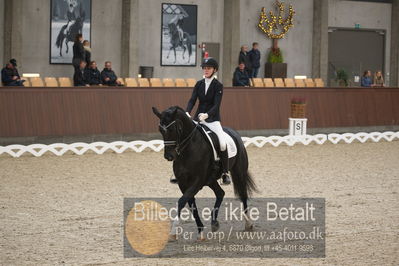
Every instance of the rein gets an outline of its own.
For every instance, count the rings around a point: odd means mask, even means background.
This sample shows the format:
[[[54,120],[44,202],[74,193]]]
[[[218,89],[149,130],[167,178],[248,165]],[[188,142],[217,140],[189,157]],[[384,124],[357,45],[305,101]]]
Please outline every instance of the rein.
[[[187,147],[188,143],[189,140],[191,139],[195,132],[198,126],[196,123],[195,126],[188,136],[185,139],[180,142],[178,141],[180,139],[180,135],[179,132],[177,133],[178,137],[178,139],[177,141],[164,141],[164,146],[176,146],[175,150],[177,154],[177,155],[181,156],[180,155],[185,148]],[[165,131],[172,125],[176,123],[177,119],[166,126],[159,124],[160,127]]]

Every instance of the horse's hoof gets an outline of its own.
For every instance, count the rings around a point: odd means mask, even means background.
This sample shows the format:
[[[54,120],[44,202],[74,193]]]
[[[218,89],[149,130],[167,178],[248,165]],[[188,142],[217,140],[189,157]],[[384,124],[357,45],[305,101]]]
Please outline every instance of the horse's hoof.
[[[202,232],[198,235],[197,240],[197,241],[202,242],[206,240],[206,239],[203,232]]]
[[[254,229],[254,225],[252,224],[246,224],[245,227],[245,231],[252,231]]]
[[[212,232],[214,232],[218,231],[218,230],[220,227],[220,225],[218,221],[213,222],[211,224],[211,228]]]
[[[169,242],[173,242],[177,241],[177,235],[174,235],[170,234],[168,240]]]

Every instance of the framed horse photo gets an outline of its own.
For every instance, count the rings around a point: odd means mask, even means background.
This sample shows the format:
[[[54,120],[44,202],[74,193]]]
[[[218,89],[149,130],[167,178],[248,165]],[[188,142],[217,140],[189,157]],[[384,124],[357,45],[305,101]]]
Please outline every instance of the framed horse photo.
[[[166,3],[162,3],[162,19],[161,42],[161,66],[196,66],[196,54],[197,32],[197,5],[189,5]]]
[[[51,35],[50,40],[50,64],[72,64],[73,52],[73,45],[76,34],[82,34],[84,40],[91,41],[91,0],[51,0],[50,31]]]

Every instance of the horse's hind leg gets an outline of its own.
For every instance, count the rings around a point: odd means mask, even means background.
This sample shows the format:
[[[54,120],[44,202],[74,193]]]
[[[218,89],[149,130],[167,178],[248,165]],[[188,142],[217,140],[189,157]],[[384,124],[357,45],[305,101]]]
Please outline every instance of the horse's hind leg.
[[[201,220],[199,215],[197,206],[195,200],[195,198],[193,198],[189,200],[188,203],[189,206],[191,211],[192,212],[195,219],[198,230],[199,241],[200,240],[205,240],[205,238],[203,235],[204,226]]]
[[[216,199],[213,210],[212,211],[212,215],[211,226],[212,232],[214,232],[218,230],[220,226],[218,221],[217,220],[219,209],[223,200],[225,193],[223,189],[220,186],[217,181],[214,181],[209,187],[214,191],[216,198]]]

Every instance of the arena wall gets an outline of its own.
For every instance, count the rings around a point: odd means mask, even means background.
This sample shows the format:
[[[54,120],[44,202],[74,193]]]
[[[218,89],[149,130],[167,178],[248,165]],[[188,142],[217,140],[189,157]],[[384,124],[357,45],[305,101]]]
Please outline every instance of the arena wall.
[[[15,0],[13,3],[13,24],[12,49],[12,56],[18,59],[19,65],[19,69],[21,73],[39,73],[43,76],[73,76],[73,69],[71,65],[61,65],[49,64],[50,28],[50,0]],[[113,66],[116,72],[120,72],[120,67],[121,53],[120,49],[121,31],[121,4],[122,0],[115,0],[111,1],[103,0],[92,1],[92,33],[91,31],[93,53],[92,58],[102,64],[105,60],[109,60],[113,62]],[[73,46],[70,42],[70,48]]]
[[[361,28],[368,29],[377,29],[386,31],[385,48],[385,73],[390,73],[390,58],[391,36],[391,4],[384,3],[343,1],[339,0],[329,0],[329,12],[328,23],[329,27],[355,28],[355,22],[360,24]]]
[[[197,67],[186,67],[160,66],[161,24],[161,3],[193,4],[198,5],[197,24],[197,44],[204,42],[211,42],[220,43],[220,61],[222,60],[223,52],[222,46],[223,44],[223,12],[224,0],[181,0],[177,1],[155,0],[139,0],[138,7],[139,25],[139,66],[154,66],[154,77],[168,77],[172,78],[187,77],[199,78],[202,74],[198,67],[200,63],[201,57],[200,51],[197,47]]]
[[[287,76],[292,77],[295,75],[303,75],[312,76],[312,45],[313,23],[313,0],[302,0],[300,1],[290,1],[293,5],[294,9],[296,13],[294,17],[294,26],[287,34],[285,38],[279,41],[279,46],[282,50],[285,62],[288,62]],[[264,66],[266,62],[268,51],[272,44],[271,40],[257,27],[262,6],[268,11],[272,10],[271,8],[275,2],[274,0],[245,0],[240,2],[241,9],[240,24],[240,38],[242,46],[245,44],[251,47],[252,42],[259,42],[262,59],[261,60],[260,76],[263,77],[264,73]],[[237,48],[237,55],[240,49]]]
[[[129,46],[124,46],[122,34],[127,29],[122,26],[122,16],[123,0],[94,0],[92,4],[92,44],[93,52],[92,56],[100,65],[100,69],[105,60],[111,60],[115,71],[120,74],[122,70],[130,76],[136,76],[139,66],[154,66],[154,77],[191,77],[196,78],[201,75],[197,67],[160,67],[161,3],[166,2],[177,2],[173,0],[131,0]],[[198,5],[198,31],[197,42],[213,42],[220,43],[220,61],[223,62],[223,58],[229,56],[231,63],[227,67],[234,70],[240,44],[250,44],[255,41],[259,42],[262,56],[260,76],[263,76],[268,47],[272,44],[257,27],[262,6],[270,9],[275,0],[180,0],[179,4],[193,4]],[[73,68],[69,65],[49,65],[49,58],[50,0],[12,0],[12,30],[11,43],[0,42],[1,55],[0,62],[4,63],[11,56],[18,60],[20,72],[37,72],[44,76],[72,76]],[[332,0],[328,0],[328,27],[342,27],[353,28],[355,23],[360,23],[362,28],[381,29],[386,30],[386,41],[385,72],[389,72],[390,66],[391,28],[392,9],[391,4],[387,4]],[[296,13],[294,27],[279,44],[284,53],[285,60],[288,64],[288,77],[299,74],[312,76],[312,52],[313,26],[314,0],[306,0],[296,1],[292,0]],[[229,7],[238,11],[238,16],[232,17],[232,22],[237,24],[226,32],[226,11]],[[5,0],[0,0],[0,38],[4,40],[5,35],[3,24],[7,24],[4,19]],[[223,80],[223,63],[218,77],[228,85],[232,71],[228,70],[224,72],[227,76]],[[228,43],[223,39],[231,33],[237,41]],[[127,50],[129,54],[129,60],[122,61]],[[197,64],[200,59],[200,52],[197,48]],[[11,54],[7,54],[10,46]]]
[[[4,0],[0,0],[0,40],[4,40]],[[5,63],[4,58],[4,42],[2,41],[0,41],[0,63],[2,67]]]

